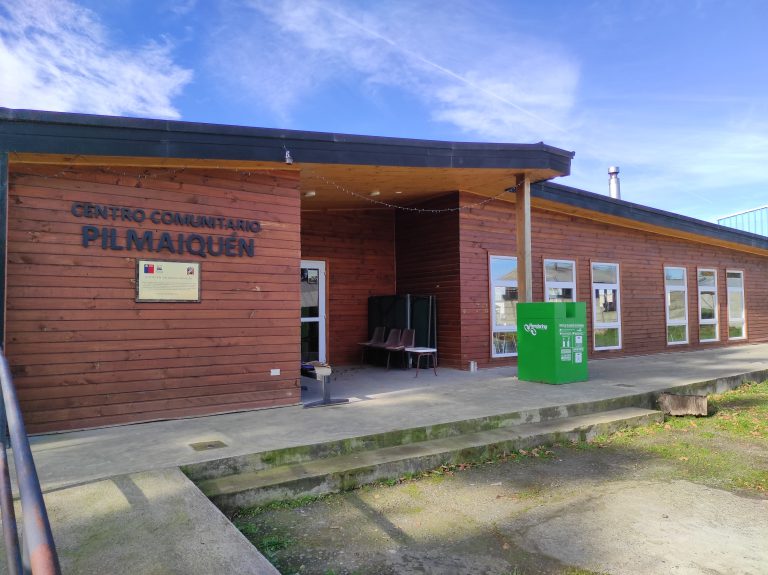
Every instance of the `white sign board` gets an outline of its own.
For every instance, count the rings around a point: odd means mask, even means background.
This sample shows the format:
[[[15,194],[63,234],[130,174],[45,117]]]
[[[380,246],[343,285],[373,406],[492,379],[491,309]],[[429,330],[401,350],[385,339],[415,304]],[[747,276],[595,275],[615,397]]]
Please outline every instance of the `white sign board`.
[[[200,302],[201,271],[200,262],[185,262],[138,259],[137,264],[137,289],[136,302]]]

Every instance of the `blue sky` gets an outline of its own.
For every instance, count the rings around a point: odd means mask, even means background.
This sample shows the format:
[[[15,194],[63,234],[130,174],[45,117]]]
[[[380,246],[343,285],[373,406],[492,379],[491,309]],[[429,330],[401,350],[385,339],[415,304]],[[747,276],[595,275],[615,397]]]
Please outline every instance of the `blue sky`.
[[[559,0],[456,1],[108,0],[2,0],[0,16],[0,106],[347,133],[461,141],[543,142],[576,152],[571,175],[559,182],[599,193],[607,193],[607,166],[620,165],[623,199],[708,220],[768,203],[768,3],[763,0]]]

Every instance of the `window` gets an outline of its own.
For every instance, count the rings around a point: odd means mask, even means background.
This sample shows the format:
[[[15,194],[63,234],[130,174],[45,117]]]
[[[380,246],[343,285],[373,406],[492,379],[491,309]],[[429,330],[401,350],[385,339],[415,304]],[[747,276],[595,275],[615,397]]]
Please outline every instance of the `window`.
[[[517,355],[517,322],[516,305],[518,301],[517,258],[502,256],[491,256],[489,261],[492,310],[492,340],[491,344],[492,357],[508,357]]]
[[[619,293],[619,265],[610,263],[592,263],[593,323],[594,350],[621,349],[621,323]]]
[[[728,327],[728,338],[733,340],[740,339],[746,339],[746,329],[745,320],[746,316],[745,309],[743,271],[726,271],[727,281]]]
[[[576,301],[575,276],[575,262],[570,260],[554,260],[544,259],[544,300],[548,302],[571,302]]]
[[[664,267],[665,279],[666,316],[667,332],[667,341],[668,345],[684,344],[688,342],[687,290],[686,269],[681,267]]]
[[[716,269],[699,269],[697,275],[699,310],[699,342],[706,342],[718,341],[719,337],[718,324],[717,281]]]

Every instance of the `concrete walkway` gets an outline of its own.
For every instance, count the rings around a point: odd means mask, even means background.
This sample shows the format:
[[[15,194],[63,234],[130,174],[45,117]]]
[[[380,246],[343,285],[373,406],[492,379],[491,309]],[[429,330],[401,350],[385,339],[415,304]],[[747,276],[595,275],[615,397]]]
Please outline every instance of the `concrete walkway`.
[[[351,403],[310,409],[295,406],[196,418],[156,422],[32,437],[31,443],[44,491],[118,475],[171,467],[214,459],[414,427],[533,409],[626,396],[768,369],[768,343],[685,353],[674,353],[590,361],[590,381],[557,386],[517,381],[515,368],[486,369],[474,373],[439,368],[437,377],[429,370],[421,371],[417,379],[413,370],[385,370],[381,368],[352,368],[337,370],[333,383],[334,397],[352,397]],[[195,452],[189,444],[221,440],[227,447],[209,451]]]
[[[768,379],[768,343],[690,352],[590,361],[590,381],[557,386],[516,381],[514,368],[489,369],[473,373],[438,368],[438,376],[425,369],[414,379],[414,371],[350,368],[335,370],[334,395],[353,399],[347,404],[309,409],[300,406],[39,436],[30,440],[51,516],[65,573],[275,573],[266,562],[177,469],[178,465],[419,426],[633,395],[750,374],[756,379]],[[226,447],[204,451],[193,451],[191,443],[222,441]]]

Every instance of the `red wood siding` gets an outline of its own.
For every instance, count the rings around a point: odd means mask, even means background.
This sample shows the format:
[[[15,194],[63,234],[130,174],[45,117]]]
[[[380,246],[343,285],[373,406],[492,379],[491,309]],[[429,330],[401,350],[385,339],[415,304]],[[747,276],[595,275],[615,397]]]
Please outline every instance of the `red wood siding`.
[[[764,257],[585,219],[534,209],[532,213],[533,295],[535,301],[543,300],[543,259],[567,259],[577,261],[577,300],[586,302],[591,357],[606,357],[665,352],[741,343],[728,341],[726,270],[743,270],[745,275],[748,341],[768,341],[768,263]],[[462,341],[461,365],[475,359],[481,367],[514,363],[514,359],[490,357],[490,332],[488,266],[488,255],[516,255],[514,204],[491,202],[482,208],[462,211],[460,232]],[[592,351],[591,262],[620,263],[620,290],[623,349],[615,351]],[[668,346],[666,342],[666,325],[663,269],[665,265],[687,267],[688,277],[689,344]],[[698,298],[695,270],[700,267],[717,269],[720,343],[698,343]],[[474,195],[462,194],[462,204],[478,201]]]
[[[591,335],[591,289],[590,262],[620,263],[620,288],[623,350],[593,352],[594,357],[610,357],[616,355],[653,353],[691,349],[699,349],[728,344],[726,270],[743,270],[745,275],[745,292],[749,341],[766,341],[768,334],[768,258],[700,243],[544,211],[536,211],[533,235],[534,268],[540,272],[543,258],[577,259],[578,269],[577,286],[578,300],[587,302]],[[668,346],[666,340],[664,266],[678,266],[687,268],[689,344]],[[698,309],[697,268],[712,268],[717,271],[720,342],[698,343]]]
[[[467,320],[460,305],[459,232],[459,215],[457,211],[436,213],[398,211],[397,216],[397,292],[401,294],[435,295],[437,310],[437,344],[440,365],[451,367],[467,367],[462,359],[461,347],[463,324]],[[458,206],[458,193],[450,194],[414,207],[428,209],[439,209],[454,208]]]
[[[368,321],[368,297],[374,295],[387,295],[395,293],[394,215],[392,210],[354,210],[356,211],[302,212],[301,248],[303,260],[326,260],[327,286],[327,341],[328,361],[333,364],[354,364],[360,362],[360,348],[358,343],[367,339]]]
[[[273,171],[246,175],[220,171],[187,171],[45,167],[21,165],[11,166],[8,251],[7,350],[28,428],[34,433],[292,404],[298,402],[300,213],[296,174]],[[197,255],[103,250],[99,242],[83,248],[81,226],[88,225],[115,227],[121,237],[126,228],[170,234],[199,232],[223,238],[231,234],[220,230],[194,230],[188,227],[80,218],[69,212],[73,202],[79,202],[258,220],[263,228],[259,234],[238,233],[239,237],[254,237],[256,257],[201,257]],[[202,262],[202,303],[135,303],[136,258]],[[271,368],[280,368],[282,376],[270,376]]]
[[[460,212],[461,311],[463,324],[461,346],[461,364],[466,367],[470,361],[477,361],[479,367],[488,367],[496,365],[508,365],[516,361],[509,358],[491,358],[490,293],[488,259],[490,255],[516,256],[515,212],[514,205],[503,202],[493,201],[477,208],[465,209]],[[477,203],[479,197],[469,194],[461,194],[461,206]],[[536,298],[536,282],[534,276],[534,298]],[[532,266],[536,275],[536,263]]]

